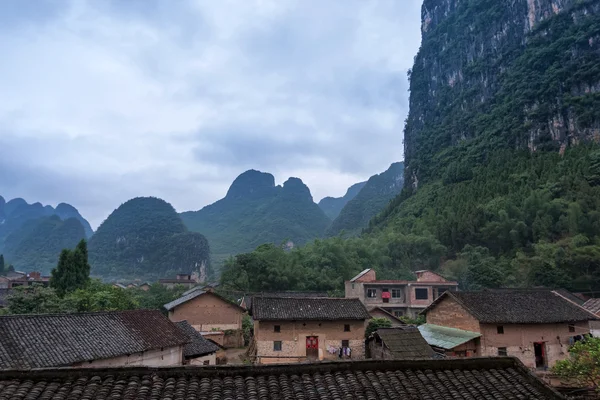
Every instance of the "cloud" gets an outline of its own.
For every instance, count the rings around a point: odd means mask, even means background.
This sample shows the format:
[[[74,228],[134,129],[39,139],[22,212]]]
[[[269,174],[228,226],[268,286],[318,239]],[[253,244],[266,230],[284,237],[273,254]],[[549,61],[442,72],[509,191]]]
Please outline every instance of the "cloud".
[[[402,159],[402,128],[408,109],[408,87],[406,73],[419,46],[420,0],[359,0],[188,0],[73,1],[39,0],[34,8],[20,0],[0,1],[0,92],[0,192],[5,198],[20,197],[49,204],[69,201],[96,227],[116,206],[134,196],[156,195],[170,202],[179,210],[197,209],[222,197],[233,179],[246,169],[253,168],[273,173],[279,182],[296,175],[308,184],[316,200],[328,195],[343,195],[347,187],[387,168],[391,163]]]

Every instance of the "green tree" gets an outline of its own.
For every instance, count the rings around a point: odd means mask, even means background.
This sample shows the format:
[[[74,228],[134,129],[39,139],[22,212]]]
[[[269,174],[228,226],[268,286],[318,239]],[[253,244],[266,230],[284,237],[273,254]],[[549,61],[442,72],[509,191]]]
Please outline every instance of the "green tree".
[[[58,294],[62,296],[69,292],[84,288],[88,284],[89,280],[90,266],[88,262],[87,244],[85,240],[81,240],[74,250],[64,249],[60,255],[57,267],[52,270],[50,282],[50,286],[55,289]]]
[[[591,387],[600,392],[600,338],[595,338],[589,337],[584,341],[580,341],[576,343],[569,349],[570,359],[558,361],[552,371],[561,378],[570,383],[574,383],[580,386]]]
[[[391,323],[388,319],[384,318],[374,318],[369,321],[369,322],[365,331],[365,338],[367,338],[374,332],[378,329],[381,328],[390,328],[392,327]]]
[[[54,289],[41,286],[42,285],[35,285],[32,287],[21,287],[15,288],[7,298],[7,314],[31,314],[48,313],[66,312],[74,310],[67,308]]]
[[[0,254],[0,275],[4,273],[5,271],[5,263],[3,254]]]

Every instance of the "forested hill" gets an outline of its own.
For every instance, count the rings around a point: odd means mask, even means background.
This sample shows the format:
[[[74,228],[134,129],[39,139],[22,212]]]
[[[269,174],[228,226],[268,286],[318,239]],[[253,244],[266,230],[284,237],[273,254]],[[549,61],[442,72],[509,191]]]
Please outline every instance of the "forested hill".
[[[318,204],[319,206],[327,216],[329,218],[333,220],[337,217],[345,205],[357,195],[361,190],[365,186],[366,182],[361,182],[353,185],[349,188],[343,197],[336,198],[332,197],[326,197],[321,200]]]
[[[358,194],[345,205],[338,216],[327,230],[327,236],[334,236],[344,231],[346,235],[356,235],[360,233],[362,229],[368,226],[369,221],[386,207],[390,200],[397,196],[402,189],[404,182],[404,167],[402,162],[392,164],[385,172],[372,176],[361,189]]]
[[[201,276],[210,275],[209,248],[207,240],[199,233],[189,232],[172,206],[161,199],[149,197],[140,197],[127,201],[114,211],[109,216],[100,226],[88,243],[91,274],[108,279],[129,278],[153,279],[173,276],[178,273],[199,272]]]
[[[17,269],[36,270],[47,273],[55,266],[62,249],[74,247],[82,238],[89,237],[93,233],[90,225],[73,206],[62,203],[55,208],[37,203],[30,204],[20,198],[13,199],[6,202],[4,198],[0,197],[0,254],[4,254],[6,261],[11,264]]]
[[[290,178],[281,186],[276,186],[273,175],[253,170],[245,172],[235,179],[225,197],[218,201],[197,211],[181,213],[181,217],[190,230],[203,233],[209,241],[215,263],[224,260],[227,256],[251,250],[264,243],[280,243],[286,239],[298,245],[322,236],[331,221],[314,201],[307,186],[299,178]]]
[[[460,280],[464,288],[485,286],[526,285],[565,286],[574,290],[600,290],[600,150],[597,144],[600,130],[600,1],[554,0],[518,0],[510,2],[491,0],[425,0],[422,11],[422,44],[410,76],[410,111],[405,130],[406,190],[370,223],[372,235],[408,235],[434,240],[445,249],[438,264],[444,273]]]

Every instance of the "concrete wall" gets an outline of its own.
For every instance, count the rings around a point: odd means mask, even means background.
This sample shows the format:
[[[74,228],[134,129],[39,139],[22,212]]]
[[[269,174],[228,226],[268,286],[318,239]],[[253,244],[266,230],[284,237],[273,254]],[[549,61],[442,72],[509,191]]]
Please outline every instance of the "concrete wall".
[[[189,360],[189,365],[216,365],[216,353],[211,354],[200,357],[194,358]],[[208,361],[208,364],[205,364],[205,361]]]
[[[303,321],[291,322],[283,321],[279,322],[255,321],[254,332],[257,349],[257,362],[262,363],[285,363],[302,361],[306,360],[306,337],[317,336],[319,341],[319,358],[324,360],[331,359],[338,359],[338,351],[333,354],[328,352],[328,348],[339,349],[342,344],[342,340],[348,340],[352,353],[351,359],[363,359],[365,354],[364,343],[365,325],[364,321]],[[274,351],[274,341],[282,341],[282,351]],[[350,325],[350,332],[344,332],[344,324]],[[274,325],[280,325],[280,333],[274,332]]]
[[[569,338],[574,336],[589,333],[589,323],[587,321],[574,324],[576,332],[569,332],[569,323],[555,324],[502,325],[505,334],[498,334],[496,325],[481,324],[481,352],[480,356],[498,356],[498,347],[506,347],[509,356],[514,356],[520,359],[528,368],[535,368],[534,342],[544,342],[546,345],[546,357],[547,363],[550,368],[555,364],[557,360],[562,360],[568,358]]]
[[[182,365],[183,361],[182,350],[183,352],[183,346],[163,348],[140,353],[136,353],[112,358],[94,360],[91,362],[80,363],[72,365],[72,367],[90,368],[91,367],[109,367],[132,366],[148,366],[157,367]]]
[[[356,298],[360,299],[360,301],[364,303],[365,301],[365,294],[364,290],[363,285],[362,283],[346,281],[345,284],[345,297],[348,298]]]
[[[451,297],[446,296],[443,300],[427,313],[426,318],[427,323],[448,327],[460,329],[475,332],[480,332],[480,326],[479,321]]]
[[[176,307],[169,312],[169,319],[175,322],[185,320],[198,331],[225,330],[233,330],[242,329],[242,322],[243,310],[235,305],[225,301],[209,292],[208,292]]]

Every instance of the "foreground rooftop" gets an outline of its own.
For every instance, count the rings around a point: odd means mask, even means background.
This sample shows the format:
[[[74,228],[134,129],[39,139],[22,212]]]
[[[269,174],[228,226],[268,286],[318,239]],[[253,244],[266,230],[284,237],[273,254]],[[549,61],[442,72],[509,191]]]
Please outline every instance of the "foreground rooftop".
[[[221,366],[202,367],[89,369],[54,369],[0,372],[0,398],[95,400],[109,398],[114,400],[153,399],[241,399],[245,400],[264,399],[447,399],[563,399],[560,395],[530,373],[518,360],[508,357],[496,358],[477,358],[450,360],[370,361],[321,363],[317,364],[240,367]]]

